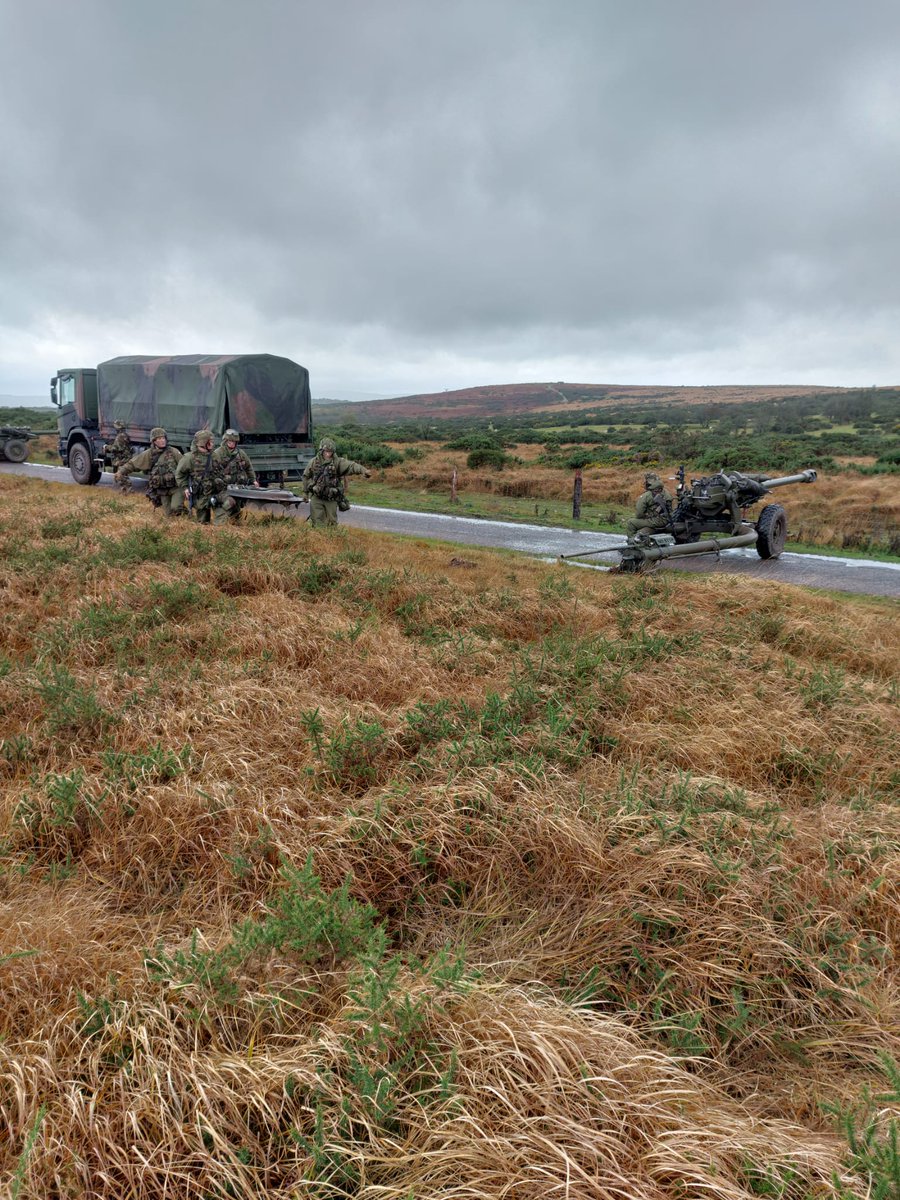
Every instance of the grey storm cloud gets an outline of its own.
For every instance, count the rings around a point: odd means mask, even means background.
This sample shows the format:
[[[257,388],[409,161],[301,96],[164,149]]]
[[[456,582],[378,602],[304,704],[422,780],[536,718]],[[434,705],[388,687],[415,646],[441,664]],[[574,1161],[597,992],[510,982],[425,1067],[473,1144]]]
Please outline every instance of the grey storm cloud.
[[[891,331],[900,310],[896,197],[900,192],[900,9],[893,0],[759,0],[751,5],[708,0],[479,1],[337,0],[331,3],[225,0],[124,4],[117,0],[0,0],[0,392],[43,379],[64,350],[90,363],[113,353],[266,349],[293,356],[336,385],[386,393],[518,378],[535,371],[602,382],[788,382],[896,382],[900,359]]]

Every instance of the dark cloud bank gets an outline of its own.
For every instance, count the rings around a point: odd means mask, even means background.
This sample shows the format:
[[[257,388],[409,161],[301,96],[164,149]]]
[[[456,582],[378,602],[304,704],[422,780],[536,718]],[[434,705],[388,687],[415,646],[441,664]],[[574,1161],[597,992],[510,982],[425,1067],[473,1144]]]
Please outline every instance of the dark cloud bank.
[[[900,8],[892,1],[767,0],[741,5],[712,0],[432,3],[420,0],[330,3],[187,1],[134,6],[113,0],[0,0],[0,254],[0,392],[39,392],[53,367],[125,353],[263,349],[290,355],[310,366],[316,394],[393,393],[533,378],[645,383],[760,382],[897,383],[900,262],[896,199],[900,191]]]

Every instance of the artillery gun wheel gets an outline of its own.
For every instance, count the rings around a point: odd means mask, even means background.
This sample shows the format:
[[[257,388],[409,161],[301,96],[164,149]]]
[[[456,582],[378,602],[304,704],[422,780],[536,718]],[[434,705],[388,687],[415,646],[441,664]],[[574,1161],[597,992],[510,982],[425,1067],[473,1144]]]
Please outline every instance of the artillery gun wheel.
[[[9,461],[15,463],[20,463],[26,460],[28,450],[28,446],[26,441],[17,438],[7,440],[5,444],[2,448],[2,455]]]
[[[94,463],[88,447],[84,442],[78,441],[73,444],[69,452],[69,464],[71,473],[76,482],[83,485],[92,485],[99,482],[101,471]]]
[[[787,534],[787,523],[785,509],[781,505],[774,504],[764,507],[756,524],[757,538],[756,549],[762,559],[778,558],[783,551]]]

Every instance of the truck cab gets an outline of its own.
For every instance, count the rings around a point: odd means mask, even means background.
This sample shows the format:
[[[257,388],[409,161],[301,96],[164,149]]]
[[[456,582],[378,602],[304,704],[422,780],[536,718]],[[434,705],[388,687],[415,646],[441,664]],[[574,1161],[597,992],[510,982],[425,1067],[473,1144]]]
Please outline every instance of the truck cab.
[[[86,485],[96,484],[101,478],[104,440],[99,431],[97,368],[68,368],[60,370],[50,381],[52,402],[59,408],[58,418],[59,452],[63,465],[69,467],[76,482]]]

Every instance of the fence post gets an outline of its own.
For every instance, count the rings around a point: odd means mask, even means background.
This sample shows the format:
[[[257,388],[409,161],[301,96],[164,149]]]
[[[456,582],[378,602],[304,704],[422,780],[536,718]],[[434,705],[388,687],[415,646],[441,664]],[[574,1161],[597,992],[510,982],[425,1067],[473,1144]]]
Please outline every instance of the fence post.
[[[574,485],[573,490],[573,508],[572,515],[574,520],[580,519],[581,515],[582,487],[582,470],[580,467],[575,469]]]
[[[457,503],[458,501],[457,491],[458,473],[457,469],[454,465],[451,481],[451,492],[450,499],[451,503]]]

